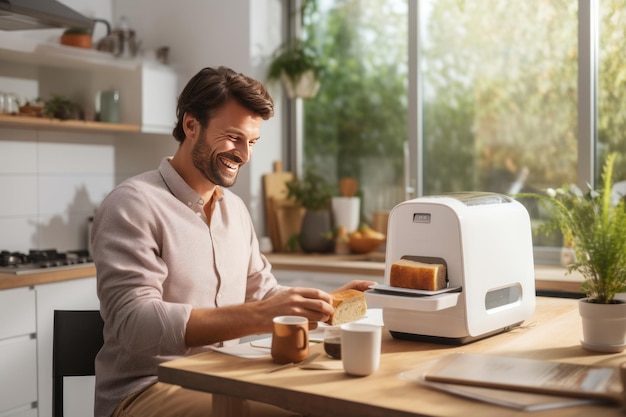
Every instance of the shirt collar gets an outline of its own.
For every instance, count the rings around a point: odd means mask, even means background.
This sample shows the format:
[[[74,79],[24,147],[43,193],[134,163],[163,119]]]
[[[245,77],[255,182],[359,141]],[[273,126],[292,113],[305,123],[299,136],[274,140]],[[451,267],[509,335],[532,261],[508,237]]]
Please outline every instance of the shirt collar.
[[[184,181],[184,180],[172,166],[170,162],[171,157],[165,157],[161,162],[159,168],[159,172],[165,183],[174,196],[186,205],[196,211],[201,211],[205,203],[204,199]],[[212,197],[213,205],[223,197],[224,193],[223,189],[217,185]]]

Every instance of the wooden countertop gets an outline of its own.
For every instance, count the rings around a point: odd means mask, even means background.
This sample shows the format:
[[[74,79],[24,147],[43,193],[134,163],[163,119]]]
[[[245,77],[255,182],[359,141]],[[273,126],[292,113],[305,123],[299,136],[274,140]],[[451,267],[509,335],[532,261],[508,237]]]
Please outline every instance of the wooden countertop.
[[[533,316],[521,327],[467,345],[457,346],[393,339],[387,330],[383,332],[380,368],[370,376],[359,378],[347,376],[341,367],[341,363],[322,355],[315,362],[332,368],[328,370],[303,370],[296,367],[268,374],[267,370],[275,366],[269,356],[255,359],[243,358],[211,351],[160,364],[158,374],[161,381],[215,393],[214,405],[217,399],[226,408],[214,410],[214,415],[245,415],[245,413],[218,414],[219,411],[236,410],[243,397],[275,404],[299,412],[328,416],[364,416],[377,417],[400,416],[436,416],[441,417],[470,416],[493,417],[555,416],[564,417],[609,416],[624,416],[619,406],[596,406],[586,405],[531,413],[470,400],[434,390],[416,383],[415,376],[434,361],[454,352],[461,352],[562,362],[575,364],[619,367],[624,361],[624,354],[598,354],[584,349],[580,343],[582,333],[576,300],[537,296],[537,307]],[[313,352],[322,352],[323,348],[319,343],[311,348]],[[413,378],[400,377],[406,371],[413,371]]]
[[[40,269],[33,273],[19,275],[11,274],[0,274],[0,290],[50,283],[97,276],[95,266],[92,264],[84,267],[73,268],[69,269],[40,272]]]

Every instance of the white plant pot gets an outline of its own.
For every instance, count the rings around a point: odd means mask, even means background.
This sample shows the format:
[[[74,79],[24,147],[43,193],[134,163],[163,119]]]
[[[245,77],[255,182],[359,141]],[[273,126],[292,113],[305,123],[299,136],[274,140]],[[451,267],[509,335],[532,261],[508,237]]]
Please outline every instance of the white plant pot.
[[[313,98],[317,93],[320,87],[320,83],[312,70],[309,70],[301,75],[301,76],[295,84],[293,82],[285,73],[281,73],[281,79],[290,99],[299,98]]]
[[[343,226],[347,229],[348,233],[355,231],[359,227],[360,213],[360,197],[332,197],[331,202],[333,217],[334,228]]]
[[[585,349],[598,352],[622,352],[626,347],[626,302],[621,302],[610,304],[599,304],[587,302],[589,300],[585,298],[578,301],[580,315],[582,319],[583,336],[581,343]]]

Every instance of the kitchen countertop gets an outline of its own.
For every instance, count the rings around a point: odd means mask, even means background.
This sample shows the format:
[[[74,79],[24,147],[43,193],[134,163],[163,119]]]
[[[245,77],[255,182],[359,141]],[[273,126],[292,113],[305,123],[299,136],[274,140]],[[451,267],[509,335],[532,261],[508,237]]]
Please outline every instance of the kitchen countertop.
[[[384,261],[384,252],[375,252],[370,254],[358,255],[316,254],[298,254],[272,253],[266,255],[275,270],[312,272],[357,275],[365,277],[383,278],[385,266]],[[90,265],[83,267],[70,269],[41,272],[20,275],[8,274],[0,274],[0,290],[91,277],[96,275],[95,266]],[[580,293],[581,276],[574,273],[567,275],[564,267],[539,265],[535,267],[536,286],[537,290],[551,292]]]
[[[18,275],[14,274],[8,274],[4,273],[0,274],[0,290],[37,285],[83,278],[96,277],[96,270],[94,265],[90,264],[83,267],[77,267],[69,269],[59,269],[42,272],[42,270],[36,270],[32,273]]]

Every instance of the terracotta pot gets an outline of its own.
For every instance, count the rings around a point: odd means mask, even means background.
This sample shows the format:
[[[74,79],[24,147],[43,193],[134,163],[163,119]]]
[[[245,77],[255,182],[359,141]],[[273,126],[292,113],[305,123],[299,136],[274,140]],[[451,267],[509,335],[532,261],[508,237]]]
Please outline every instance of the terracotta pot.
[[[622,352],[626,347],[626,302],[620,301],[610,304],[602,304],[592,303],[586,298],[578,300],[579,312],[582,318],[583,336],[581,343],[585,349],[600,352]]]
[[[65,45],[89,49],[92,47],[92,39],[91,34],[63,34],[60,40],[61,44]]]

